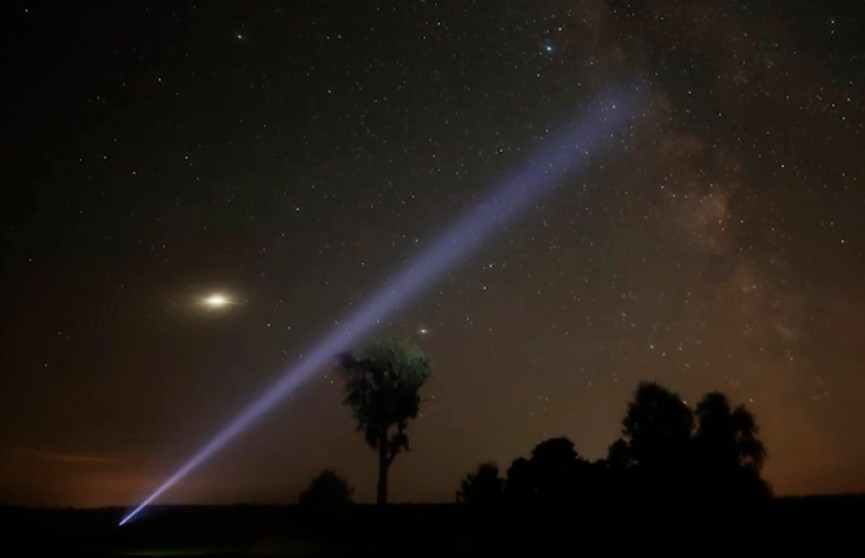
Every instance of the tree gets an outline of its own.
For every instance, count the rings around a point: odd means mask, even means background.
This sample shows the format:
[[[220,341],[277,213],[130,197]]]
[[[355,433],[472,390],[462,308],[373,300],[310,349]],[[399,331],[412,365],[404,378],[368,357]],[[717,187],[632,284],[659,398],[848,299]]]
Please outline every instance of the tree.
[[[694,439],[694,447],[701,489],[704,499],[718,501],[727,501],[745,498],[764,498],[770,496],[770,489],[759,475],[765,456],[765,448],[757,436],[759,430],[752,414],[741,405],[732,410],[727,397],[720,392],[712,392],[703,397],[696,409],[698,424]]]
[[[494,463],[482,463],[475,473],[466,475],[461,484],[461,489],[459,493],[459,500],[468,504],[486,507],[495,507],[501,504],[505,480],[499,476],[498,466]]]
[[[624,439],[620,438],[608,447],[608,452],[606,462],[609,469],[615,473],[619,473],[624,471],[633,465],[628,443]]]
[[[705,395],[696,408],[698,425],[694,440],[697,452],[701,460],[712,463],[716,467],[727,469],[743,468],[760,471],[765,457],[765,449],[762,443],[757,437],[759,430],[752,414],[743,406],[738,406],[732,412],[726,396],[719,392],[713,392]]]
[[[574,504],[578,498],[589,496],[589,488],[595,476],[592,466],[580,457],[574,448],[574,444],[566,437],[549,438],[537,444],[533,450],[530,459],[520,458],[514,460],[507,473],[505,496],[508,504],[517,507],[539,506],[548,509]]]
[[[585,465],[576,452],[572,441],[565,437],[558,437],[549,439],[541,442],[533,449],[530,461],[532,468],[535,489],[539,502],[544,505],[557,505],[569,503],[577,497],[580,472],[586,472],[577,470],[581,464]]]
[[[635,392],[634,399],[629,405],[626,416],[623,421],[623,434],[628,442],[628,453],[631,461],[643,470],[663,471],[669,472],[687,465],[694,419],[692,411],[683,401],[680,396],[657,384],[644,382],[639,384]]]
[[[506,474],[505,493],[505,497],[507,504],[517,507],[525,507],[529,505],[534,501],[535,495],[535,489],[532,466],[529,460],[522,457],[519,457],[513,461]]]
[[[403,450],[409,451],[409,441],[406,432],[408,421],[417,416],[421,400],[418,392],[432,372],[432,363],[419,347],[410,341],[399,337],[388,337],[373,344],[360,359],[348,354],[341,355],[342,365],[347,375],[345,404],[351,407],[359,430],[364,434],[366,442],[378,452],[379,466],[377,488],[377,504],[384,505],[387,501],[387,485],[389,468],[396,456]]]
[[[352,503],[353,489],[348,482],[331,469],[325,469],[310,481],[309,487],[300,494],[299,504],[303,507],[317,511],[327,511],[342,508]]]

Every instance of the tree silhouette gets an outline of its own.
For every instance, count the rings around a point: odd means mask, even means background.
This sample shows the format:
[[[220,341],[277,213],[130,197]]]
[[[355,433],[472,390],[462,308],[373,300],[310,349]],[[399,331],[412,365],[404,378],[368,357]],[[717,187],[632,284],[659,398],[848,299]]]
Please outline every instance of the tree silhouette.
[[[493,462],[480,464],[475,473],[467,475],[462,482],[458,500],[470,504],[485,507],[495,507],[501,504],[505,480],[499,476],[499,470],[497,465]]]
[[[741,405],[732,410],[726,396],[716,391],[705,395],[699,403],[696,410],[698,425],[694,438],[694,448],[703,497],[712,500],[726,500],[745,497],[764,497],[769,495],[768,487],[759,475],[765,456],[765,448],[757,436],[759,430],[752,414]]]
[[[587,465],[579,457],[574,448],[573,442],[564,436],[543,441],[534,448],[530,459],[537,498],[542,505],[560,505],[576,499],[579,482],[579,475],[586,472],[580,470],[580,465]]]
[[[713,392],[705,395],[696,408],[698,426],[694,438],[695,446],[701,459],[711,463],[715,466],[730,469],[740,467],[760,471],[765,455],[765,449],[762,443],[757,437],[759,430],[752,414],[741,405],[732,410],[726,396],[719,392]]]
[[[687,464],[693,427],[693,413],[680,396],[657,384],[644,382],[639,384],[635,392],[633,401],[629,404],[626,416],[623,421],[623,434],[628,442],[628,454],[633,463],[644,470],[680,469]]]
[[[328,511],[341,508],[352,503],[353,489],[348,482],[331,469],[325,469],[310,481],[309,487],[300,494],[299,504],[303,507],[317,511]]]
[[[510,506],[521,507],[538,505],[542,507],[556,507],[573,503],[578,497],[587,495],[587,489],[595,475],[593,468],[588,462],[580,458],[574,448],[574,444],[566,437],[558,437],[545,440],[535,446],[529,459],[521,458],[514,460],[507,473],[507,480],[505,486],[505,500]]]
[[[607,465],[610,470],[616,473],[622,472],[635,464],[632,460],[628,443],[624,439],[620,438],[608,447],[607,461]]]
[[[528,459],[521,457],[514,460],[507,472],[507,476],[505,486],[505,499],[507,504],[517,507],[525,507],[530,505],[535,499],[535,489],[532,466]]]
[[[511,511],[526,510],[529,514],[513,516],[529,522],[538,520],[545,524],[559,520],[572,521],[575,513],[581,519],[619,516],[624,509],[644,525],[658,519],[665,521],[741,520],[746,517],[757,517],[772,492],[759,474],[766,453],[754,417],[743,405],[732,409],[725,395],[717,391],[704,395],[694,413],[679,395],[655,383],[639,383],[622,422],[622,436],[609,446],[606,458],[591,463],[581,458],[567,437],[547,439],[536,445],[529,458],[519,457],[513,461],[505,477],[503,499]],[[497,503],[502,496],[502,481],[494,464],[482,464],[475,473],[465,476],[459,495],[461,501],[476,503]],[[664,516],[657,513],[660,505],[665,511]]]
[[[357,421],[358,430],[363,432],[367,443],[373,448],[378,450],[379,466],[377,489],[377,504],[384,505],[387,501],[387,488],[388,470],[396,456],[403,450],[409,450],[409,443],[406,431],[408,421],[416,417],[419,411],[420,399],[418,392],[431,374],[432,365],[430,360],[417,345],[408,340],[398,337],[388,337],[373,344],[359,360],[349,354],[341,355],[342,365],[347,375],[345,404],[350,406]]]

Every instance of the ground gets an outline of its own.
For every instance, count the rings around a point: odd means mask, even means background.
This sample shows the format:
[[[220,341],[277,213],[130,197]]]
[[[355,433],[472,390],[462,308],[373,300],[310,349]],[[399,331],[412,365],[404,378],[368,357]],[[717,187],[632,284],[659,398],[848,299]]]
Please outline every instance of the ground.
[[[776,500],[766,509],[753,514],[724,513],[723,521],[685,514],[674,520],[660,505],[650,514],[609,511],[603,518],[589,510],[567,513],[519,515],[476,511],[456,505],[420,506],[395,506],[383,512],[368,506],[356,506],[339,513],[315,517],[294,506],[153,507],[130,525],[116,527],[125,510],[112,508],[89,510],[0,508],[0,556],[326,556],[363,555],[438,556],[459,551],[460,555],[514,555],[573,554],[703,556],[807,556],[855,550],[865,513],[865,497],[843,497],[785,498]]]

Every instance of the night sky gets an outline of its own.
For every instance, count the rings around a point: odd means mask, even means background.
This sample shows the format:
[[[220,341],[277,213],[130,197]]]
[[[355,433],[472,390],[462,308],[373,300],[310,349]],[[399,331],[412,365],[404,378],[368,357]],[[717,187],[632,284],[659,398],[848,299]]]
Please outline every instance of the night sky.
[[[502,175],[616,81],[638,84],[644,107],[606,155],[595,157],[377,330],[416,339],[436,364],[419,419],[408,428],[414,450],[394,461],[390,490],[394,501],[452,501],[462,476],[482,461],[496,460],[502,469],[546,437],[567,435],[583,457],[598,459],[618,436],[627,402],[640,379],[663,382],[692,405],[709,390],[721,390],[754,412],[769,454],[763,474],[778,494],[865,491],[865,19],[855,2],[770,1],[591,1],[234,3],[18,2],[6,8],[3,58],[2,345],[0,349],[0,504],[122,506],[139,501],[371,292],[434,239],[456,215],[478,203]],[[376,461],[345,407],[339,371],[334,367],[316,376],[274,412],[162,499],[180,503],[291,502],[319,469],[332,466],[352,483],[361,502],[373,499]],[[214,292],[230,299],[222,308],[202,304]]]

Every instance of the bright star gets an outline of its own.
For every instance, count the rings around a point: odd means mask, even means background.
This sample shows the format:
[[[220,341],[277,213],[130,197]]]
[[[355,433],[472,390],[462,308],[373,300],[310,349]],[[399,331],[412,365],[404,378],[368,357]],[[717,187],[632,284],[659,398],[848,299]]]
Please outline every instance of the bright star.
[[[429,331],[428,329],[424,327],[420,327],[418,330],[418,334],[423,335],[425,335],[429,333]]]
[[[547,53],[549,54],[553,53],[554,49],[554,47],[550,44],[546,44],[543,46],[543,50]]]

